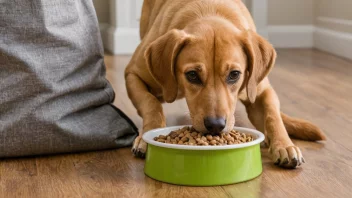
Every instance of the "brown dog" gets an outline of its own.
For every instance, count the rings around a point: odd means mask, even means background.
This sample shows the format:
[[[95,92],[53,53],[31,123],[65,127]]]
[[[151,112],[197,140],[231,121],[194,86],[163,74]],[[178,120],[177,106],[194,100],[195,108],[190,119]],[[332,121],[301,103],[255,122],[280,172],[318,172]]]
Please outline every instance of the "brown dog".
[[[193,126],[197,131],[215,133],[226,132],[232,129],[235,123],[234,115],[237,99],[245,105],[250,120],[256,128],[265,134],[267,143],[274,162],[282,167],[293,168],[304,162],[300,149],[293,144],[288,135],[305,140],[324,140],[325,136],[317,127],[310,123],[302,120],[292,118],[280,112],[280,105],[279,100],[267,77],[275,62],[276,52],[268,42],[256,33],[256,28],[248,11],[240,0],[144,0],[140,28],[140,35],[142,40],[125,71],[126,84],[129,97],[143,119],[143,131],[135,140],[132,150],[136,156],[144,157],[147,145],[141,138],[143,132],[153,129],[165,126],[165,119],[161,103],[165,101],[170,103],[185,96],[189,108]]]

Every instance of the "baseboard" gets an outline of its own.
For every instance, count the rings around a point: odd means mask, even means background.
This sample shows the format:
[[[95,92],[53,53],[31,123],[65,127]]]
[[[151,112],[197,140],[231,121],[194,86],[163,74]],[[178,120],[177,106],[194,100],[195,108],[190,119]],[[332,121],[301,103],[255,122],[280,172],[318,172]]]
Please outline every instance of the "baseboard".
[[[320,50],[328,52],[335,55],[350,59],[352,59],[352,34],[350,33],[345,33],[332,30],[323,28],[316,27],[314,33],[314,47]]]
[[[332,17],[325,17],[319,16],[321,17],[317,17],[317,19],[318,21],[332,24],[336,24],[346,26],[352,26],[352,20],[345,19],[341,19]]]
[[[268,34],[269,40],[274,47],[277,48],[312,48],[313,46],[313,38],[314,26],[310,25],[280,25],[276,26],[269,26],[268,29]]]
[[[109,52],[115,55],[122,55],[126,54],[128,55],[133,54],[133,53],[137,47],[140,42],[139,29],[137,28],[118,28],[110,26],[108,26],[108,28],[102,34],[102,39],[104,44],[104,48]]]

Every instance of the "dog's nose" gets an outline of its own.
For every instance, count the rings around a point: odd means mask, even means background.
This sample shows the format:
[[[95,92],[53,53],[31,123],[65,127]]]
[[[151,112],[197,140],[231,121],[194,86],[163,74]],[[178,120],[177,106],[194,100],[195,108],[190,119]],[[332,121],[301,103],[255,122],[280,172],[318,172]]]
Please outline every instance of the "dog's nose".
[[[225,127],[226,123],[226,121],[225,119],[220,117],[221,118],[211,117],[206,117],[204,120],[204,124],[206,128],[209,132],[213,134],[217,134],[221,132]]]

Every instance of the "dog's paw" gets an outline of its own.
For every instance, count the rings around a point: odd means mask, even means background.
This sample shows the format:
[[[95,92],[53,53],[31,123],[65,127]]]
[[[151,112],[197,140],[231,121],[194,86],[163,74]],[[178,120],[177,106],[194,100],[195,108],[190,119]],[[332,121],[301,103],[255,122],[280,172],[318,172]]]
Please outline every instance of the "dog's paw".
[[[271,153],[274,164],[284,168],[289,168],[293,169],[299,166],[303,163],[305,163],[305,161],[299,148],[295,146],[286,146],[288,147],[281,146],[277,146],[275,147],[270,149],[270,153]]]
[[[143,140],[141,136],[139,136],[135,138],[132,149],[132,154],[133,152],[134,156],[141,158],[145,158],[145,157],[147,150],[147,143]]]

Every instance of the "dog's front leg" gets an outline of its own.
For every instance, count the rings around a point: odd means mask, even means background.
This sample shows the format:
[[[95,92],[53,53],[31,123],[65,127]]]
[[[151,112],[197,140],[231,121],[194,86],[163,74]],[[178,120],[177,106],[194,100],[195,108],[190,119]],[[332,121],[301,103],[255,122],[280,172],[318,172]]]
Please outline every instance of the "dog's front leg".
[[[137,75],[133,74],[126,74],[126,84],[128,95],[137,110],[139,115],[143,118],[143,128],[139,135],[135,140],[133,144],[132,151],[135,156],[144,158],[147,150],[147,144],[142,138],[143,133],[152,129],[158,128],[166,126],[165,122],[165,118],[162,107],[161,102],[153,95],[149,92],[145,84]]]
[[[269,146],[269,151],[275,164],[287,168],[294,168],[300,165],[304,160],[302,155],[300,149],[293,144],[287,132],[280,114],[280,105],[279,100],[273,88],[269,85],[258,95],[254,104],[250,104],[249,102],[245,102],[246,109],[250,120],[255,127],[259,130],[265,133],[266,138],[266,142]]]

